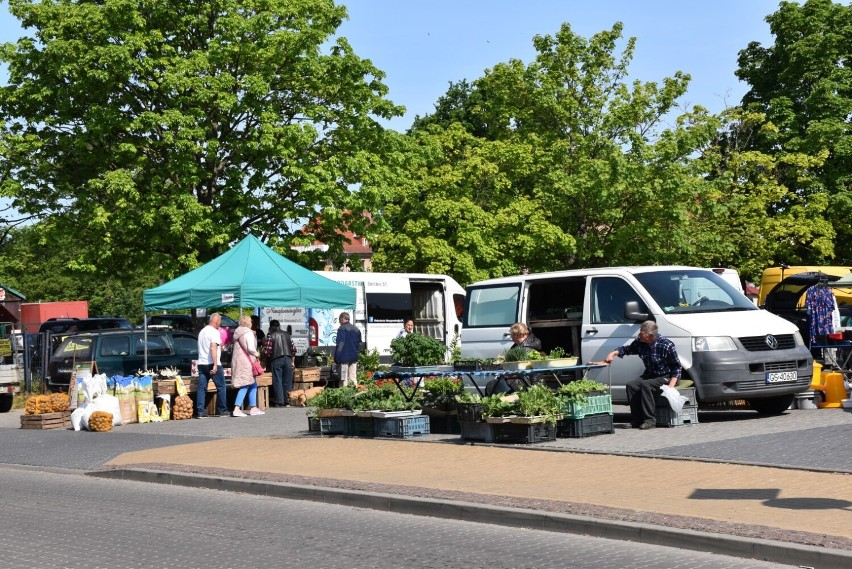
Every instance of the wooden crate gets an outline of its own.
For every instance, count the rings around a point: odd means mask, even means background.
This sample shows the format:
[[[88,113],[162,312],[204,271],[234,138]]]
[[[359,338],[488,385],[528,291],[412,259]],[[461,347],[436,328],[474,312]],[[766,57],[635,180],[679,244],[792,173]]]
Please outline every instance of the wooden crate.
[[[32,415],[21,415],[21,429],[52,429],[69,428],[71,425],[70,419],[71,411],[60,412]]]
[[[320,381],[320,367],[315,367],[313,368],[296,368],[294,371],[294,382],[311,383]]]

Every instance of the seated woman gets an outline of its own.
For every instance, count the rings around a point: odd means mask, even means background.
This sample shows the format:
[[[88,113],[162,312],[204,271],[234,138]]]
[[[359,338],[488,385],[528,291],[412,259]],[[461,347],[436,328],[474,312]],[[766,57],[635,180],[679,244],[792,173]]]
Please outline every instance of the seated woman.
[[[515,347],[522,346],[528,351],[532,349],[539,351],[543,350],[541,342],[529,329],[525,323],[517,322],[511,326],[510,331],[513,342],[513,344],[510,349]]]

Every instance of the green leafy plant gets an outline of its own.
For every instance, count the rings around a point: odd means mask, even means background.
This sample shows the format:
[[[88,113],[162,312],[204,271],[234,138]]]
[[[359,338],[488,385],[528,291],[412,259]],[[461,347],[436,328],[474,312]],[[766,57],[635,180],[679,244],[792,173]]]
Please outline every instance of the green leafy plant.
[[[553,348],[546,357],[546,359],[559,359],[563,358],[574,357],[569,353],[567,353],[562,347],[558,347]]]
[[[517,400],[504,400],[501,395],[491,395],[483,398],[481,402],[482,406],[482,415],[485,417],[499,417],[517,415],[519,414],[519,404]]]
[[[451,377],[436,377],[434,378],[427,378],[418,393],[418,397],[422,406],[425,407],[446,410],[451,410],[455,408],[456,397],[464,392],[461,380]]]
[[[393,339],[390,346],[391,355],[394,363],[400,366],[409,367],[442,364],[446,355],[446,347],[439,341],[431,337],[416,333],[412,333],[400,338]]]
[[[420,409],[420,404],[416,401],[408,401],[403,394],[396,386],[391,383],[386,383],[379,386],[370,385],[366,391],[362,391],[353,399],[352,408],[355,411],[366,411],[370,410],[385,411],[399,411]]]
[[[522,346],[516,346],[509,349],[505,352],[503,360],[507,362],[525,361],[525,360],[529,359],[527,355],[527,350]]]
[[[455,398],[456,402],[465,404],[472,403],[481,403],[482,397],[477,393],[471,393],[466,391],[462,391],[462,393],[456,395]]]
[[[352,403],[357,391],[354,387],[343,387],[341,388],[329,388],[325,389],[309,400],[308,405],[312,410],[325,409],[352,409]]]
[[[547,423],[555,424],[559,417],[562,407],[562,403],[555,393],[549,388],[542,384],[536,384],[527,389],[523,390],[518,393],[518,405],[521,415],[530,417],[537,416],[544,416]]]
[[[561,386],[557,391],[557,395],[563,402],[580,404],[585,403],[587,394],[599,391],[606,391],[607,385],[585,378],[584,379],[576,380]]]
[[[358,358],[358,371],[363,370],[366,372],[374,372],[378,369],[380,361],[380,356],[378,350],[374,348],[373,350],[360,352]]]
[[[449,347],[450,351],[450,357],[449,361],[453,362],[461,359],[461,354],[460,335],[457,331],[454,335]]]

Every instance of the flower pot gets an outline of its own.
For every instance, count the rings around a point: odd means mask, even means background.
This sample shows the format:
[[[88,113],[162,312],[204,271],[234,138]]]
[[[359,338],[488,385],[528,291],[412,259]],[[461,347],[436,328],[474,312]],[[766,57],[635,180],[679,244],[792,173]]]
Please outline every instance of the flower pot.
[[[532,362],[527,360],[526,361],[504,362],[502,364],[502,370],[521,370],[530,369]]]
[[[511,417],[505,417],[499,416],[501,417],[485,417],[484,419],[486,423],[494,424],[511,423]]]
[[[532,369],[558,368],[576,366],[579,358],[574,357],[572,358],[560,358],[540,360],[532,362]]]
[[[332,408],[327,409],[318,409],[316,413],[316,417],[319,418],[338,417],[351,416],[355,415],[353,411],[346,409]]]

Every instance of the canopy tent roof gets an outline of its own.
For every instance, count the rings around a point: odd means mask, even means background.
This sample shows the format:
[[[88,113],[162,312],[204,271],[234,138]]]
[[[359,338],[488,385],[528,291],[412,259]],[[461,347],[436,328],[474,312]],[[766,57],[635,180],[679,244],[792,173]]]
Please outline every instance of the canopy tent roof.
[[[160,286],[143,291],[143,305],[145,311],[187,308],[212,308],[224,306],[261,307],[350,308],[355,306],[356,292],[354,288],[338,283],[311,271],[281,256],[251,234],[228,251],[202,266]]]

